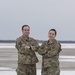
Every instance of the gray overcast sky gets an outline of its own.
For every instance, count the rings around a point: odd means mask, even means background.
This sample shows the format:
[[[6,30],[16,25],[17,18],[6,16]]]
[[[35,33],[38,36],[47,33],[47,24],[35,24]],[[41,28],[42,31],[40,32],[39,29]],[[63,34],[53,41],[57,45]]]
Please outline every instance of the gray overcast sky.
[[[4,40],[10,39],[14,40],[15,39],[21,35],[21,26],[24,24],[29,24],[31,28],[31,32],[30,36],[34,37],[35,39],[46,40],[47,38],[47,34],[49,30],[49,29],[54,28],[56,29],[58,33],[57,38],[59,40],[75,40],[75,0],[0,0],[0,39],[6,39]]]

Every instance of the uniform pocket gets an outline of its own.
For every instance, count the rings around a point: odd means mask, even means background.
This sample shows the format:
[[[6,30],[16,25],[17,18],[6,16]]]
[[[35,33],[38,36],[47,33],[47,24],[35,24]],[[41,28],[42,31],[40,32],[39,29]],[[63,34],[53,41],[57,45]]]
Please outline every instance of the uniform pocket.
[[[49,58],[44,58],[43,61],[43,66],[46,67],[51,67],[51,59]]]
[[[19,54],[18,57],[18,62],[22,64],[31,64],[31,57],[27,55],[28,56],[22,55],[24,54]]]

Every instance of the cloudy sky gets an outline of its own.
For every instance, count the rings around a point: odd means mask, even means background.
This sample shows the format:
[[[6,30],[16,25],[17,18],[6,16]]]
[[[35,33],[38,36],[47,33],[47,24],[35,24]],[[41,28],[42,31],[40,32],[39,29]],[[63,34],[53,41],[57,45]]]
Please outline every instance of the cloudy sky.
[[[35,38],[36,39],[45,40],[49,37],[47,37],[47,32],[48,34],[49,29],[54,28],[56,29],[58,33],[56,38],[59,40],[75,40],[75,0],[0,0],[0,39],[4,40],[11,39],[13,40],[22,35],[21,30],[22,25],[26,24],[30,25],[31,29],[31,34],[29,35]]]

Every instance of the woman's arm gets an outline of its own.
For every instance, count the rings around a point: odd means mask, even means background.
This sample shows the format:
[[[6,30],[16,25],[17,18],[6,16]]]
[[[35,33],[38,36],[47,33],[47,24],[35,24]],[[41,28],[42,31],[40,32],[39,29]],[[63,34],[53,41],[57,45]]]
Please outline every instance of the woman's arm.
[[[47,51],[46,42],[44,42],[39,48],[38,52],[40,55],[44,55]]]
[[[61,50],[61,45],[57,44],[55,45],[53,47],[52,46],[50,51],[46,51],[48,52],[43,56],[48,57],[52,57],[57,55],[57,53],[58,55]]]

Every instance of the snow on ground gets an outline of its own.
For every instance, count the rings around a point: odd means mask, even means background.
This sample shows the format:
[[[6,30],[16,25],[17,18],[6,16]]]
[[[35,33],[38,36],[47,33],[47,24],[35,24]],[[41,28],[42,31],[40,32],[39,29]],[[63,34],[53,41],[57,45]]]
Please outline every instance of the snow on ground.
[[[16,70],[14,70],[10,68],[5,68],[1,67],[0,70],[0,75],[17,75],[15,71]],[[75,75],[75,71],[61,71],[60,75]],[[39,68],[37,71],[37,75],[41,75],[41,70]]]

